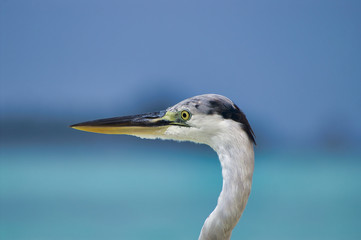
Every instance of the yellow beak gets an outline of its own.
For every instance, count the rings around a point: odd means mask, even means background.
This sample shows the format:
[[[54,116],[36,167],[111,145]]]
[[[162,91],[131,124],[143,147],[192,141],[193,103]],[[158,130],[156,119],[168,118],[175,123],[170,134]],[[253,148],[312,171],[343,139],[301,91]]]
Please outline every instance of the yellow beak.
[[[120,134],[133,135],[142,137],[153,136],[161,136],[171,124],[172,126],[174,122],[170,120],[165,111],[160,112],[150,113],[130,116],[101,119],[92,121],[84,122],[72,125],[70,127],[75,129],[84,131],[91,132],[106,134]]]

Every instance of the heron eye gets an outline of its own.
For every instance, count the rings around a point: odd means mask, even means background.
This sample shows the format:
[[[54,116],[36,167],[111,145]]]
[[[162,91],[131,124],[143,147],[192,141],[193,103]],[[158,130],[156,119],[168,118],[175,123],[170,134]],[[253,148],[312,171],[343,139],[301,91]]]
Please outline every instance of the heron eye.
[[[186,121],[189,120],[190,116],[190,113],[187,111],[185,110],[181,112],[181,118]]]

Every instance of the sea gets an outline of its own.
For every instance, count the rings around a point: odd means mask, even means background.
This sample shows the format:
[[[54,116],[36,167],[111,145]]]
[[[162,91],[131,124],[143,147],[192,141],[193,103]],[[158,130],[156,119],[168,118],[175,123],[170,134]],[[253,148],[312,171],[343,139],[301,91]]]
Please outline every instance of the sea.
[[[218,196],[222,187],[221,169],[216,153],[204,145],[125,138],[114,143],[93,141],[14,143],[0,145],[0,240],[134,240],[139,239],[170,240],[197,240],[204,221],[216,206]],[[348,151],[290,149],[276,149],[260,150],[256,149],[252,191],[245,210],[232,235],[232,239],[240,239],[317,240],[326,239],[361,240],[361,155],[359,150]]]

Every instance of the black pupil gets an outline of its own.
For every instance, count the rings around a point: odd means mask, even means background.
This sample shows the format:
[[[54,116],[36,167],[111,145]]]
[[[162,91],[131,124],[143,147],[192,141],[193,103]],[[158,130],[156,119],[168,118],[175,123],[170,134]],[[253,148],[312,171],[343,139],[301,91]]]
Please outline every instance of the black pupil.
[[[187,116],[188,115],[184,112],[183,114],[183,118],[186,118]]]

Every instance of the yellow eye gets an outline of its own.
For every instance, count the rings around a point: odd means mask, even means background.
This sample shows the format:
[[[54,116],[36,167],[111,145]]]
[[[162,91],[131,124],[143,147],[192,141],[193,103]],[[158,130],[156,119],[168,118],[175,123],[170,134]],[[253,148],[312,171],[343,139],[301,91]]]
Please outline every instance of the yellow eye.
[[[181,112],[181,118],[186,121],[189,120],[190,116],[190,113],[187,111],[185,110]]]

